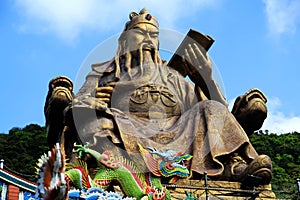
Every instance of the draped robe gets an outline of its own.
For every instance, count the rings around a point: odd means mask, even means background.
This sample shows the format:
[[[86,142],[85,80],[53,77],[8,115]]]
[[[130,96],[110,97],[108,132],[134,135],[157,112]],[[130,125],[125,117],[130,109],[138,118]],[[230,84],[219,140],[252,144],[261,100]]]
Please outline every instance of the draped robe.
[[[73,111],[74,125],[76,127],[78,136],[83,143],[90,142],[90,148],[98,151],[111,150],[118,154],[126,154],[130,156],[139,154],[138,143],[145,147],[153,147],[159,150],[173,150],[177,152],[188,153],[193,156],[190,167],[190,172],[202,174],[206,171],[209,176],[222,176],[226,161],[232,153],[238,153],[249,164],[257,155],[246,134],[235,118],[224,105],[216,101],[210,100],[199,101],[194,91],[194,85],[175,70],[165,64],[159,65],[149,61],[144,63],[142,70],[131,68],[132,78],[123,71],[120,77],[115,77],[115,63],[113,59],[107,62],[92,65],[92,70],[87,76],[84,84],[76,96],[77,102],[68,109]],[[106,85],[112,82],[117,82],[111,97],[111,105],[104,110],[94,109],[80,99],[95,98],[92,94],[96,87]]]

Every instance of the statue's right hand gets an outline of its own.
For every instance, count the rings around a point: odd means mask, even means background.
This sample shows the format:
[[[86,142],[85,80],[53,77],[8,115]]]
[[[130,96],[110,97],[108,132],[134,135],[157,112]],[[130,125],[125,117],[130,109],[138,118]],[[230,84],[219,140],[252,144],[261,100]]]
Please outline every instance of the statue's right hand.
[[[95,96],[97,99],[106,103],[109,105],[111,100],[111,96],[114,90],[114,85],[106,85],[108,86],[99,87],[95,89]]]
[[[110,108],[111,97],[112,93],[114,90],[114,83],[109,83],[109,85],[104,86],[95,88],[90,94],[83,95],[74,99],[73,100],[73,105],[78,105],[80,108],[80,105],[84,104],[86,106],[92,109],[95,109],[99,111],[106,111],[109,106]]]
[[[77,98],[73,99],[73,103],[72,101],[73,106],[77,107],[82,107],[84,104],[84,107],[92,109],[95,109],[99,111],[103,111],[107,110],[108,106],[107,103],[104,102],[94,97],[89,96],[85,96],[80,98]]]

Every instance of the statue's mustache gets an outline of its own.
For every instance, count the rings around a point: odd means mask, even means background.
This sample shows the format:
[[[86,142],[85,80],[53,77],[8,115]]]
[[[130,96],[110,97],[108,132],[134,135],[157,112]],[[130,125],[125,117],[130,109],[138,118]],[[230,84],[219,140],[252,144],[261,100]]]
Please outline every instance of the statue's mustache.
[[[144,49],[148,49],[149,48],[150,49],[154,49],[152,50],[156,49],[156,48],[153,42],[151,41],[143,41],[141,44],[141,48]]]

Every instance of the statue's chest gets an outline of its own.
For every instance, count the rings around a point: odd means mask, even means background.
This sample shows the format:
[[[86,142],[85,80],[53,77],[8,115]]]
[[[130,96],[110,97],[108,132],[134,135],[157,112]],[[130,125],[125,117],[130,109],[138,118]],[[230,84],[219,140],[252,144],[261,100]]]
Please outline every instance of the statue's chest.
[[[129,84],[125,86],[125,85],[120,86],[119,88],[117,87],[112,97],[112,107],[117,108],[124,112],[147,118],[164,118],[172,116],[180,115],[180,112],[178,99],[166,86],[160,85],[153,83],[147,83],[143,85],[138,87]]]

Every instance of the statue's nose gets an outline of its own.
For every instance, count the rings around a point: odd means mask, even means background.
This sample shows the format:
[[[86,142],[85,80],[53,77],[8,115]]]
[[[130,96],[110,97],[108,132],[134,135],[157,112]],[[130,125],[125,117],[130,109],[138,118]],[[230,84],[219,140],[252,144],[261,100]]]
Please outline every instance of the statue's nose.
[[[149,33],[146,33],[145,36],[145,40],[147,41],[151,41],[151,38]]]

